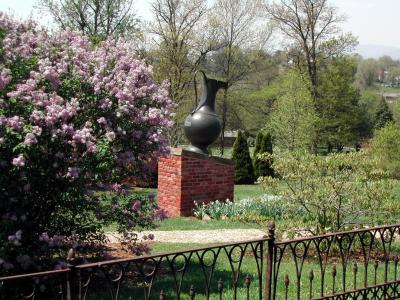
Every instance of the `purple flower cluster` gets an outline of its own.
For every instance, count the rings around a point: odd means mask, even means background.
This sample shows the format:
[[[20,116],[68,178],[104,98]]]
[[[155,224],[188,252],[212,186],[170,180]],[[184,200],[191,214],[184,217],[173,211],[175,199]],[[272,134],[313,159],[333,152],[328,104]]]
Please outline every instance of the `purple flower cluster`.
[[[75,166],[79,157],[83,158],[96,152],[98,143],[105,141],[112,143],[121,140],[130,145],[145,143],[148,151],[130,156],[122,146],[114,149],[115,158],[124,164],[136,161],[153,161],[158,155],[166,150],[165,130],[173,125],[171,119],[173,105],[168,92],[168,84],[164,83],[160,86],[152,79],[152,68],[143,61],[136,58],[128,46],[122,41],[106,40],[97,47],[93,47],[87,38],[77,33],[63,32],[51,35],[45,29],[37,30],[34,22],[19,23],[0,11],[0,30],[5,33],[3,42],[4,56],[4,63],[0,64],[0,88],[7,87],[12,81],[11,72],[6,66],[18,58],[30,58],[34,55],[38,60],[37,69],[31,71],[28,78],[16,83],[16,88],[8,92],[6,98],[2,100],[2,106],[9,107],[8,102],[14,99],[25,104],[28,110],[22,115],[13,114],[12,108],[0,117],[0,145],[5,143],[10,137],[4,134],[8,129],[18,132],[25,132],[24,139],[19,142],[27,146],[40,148],[42,138],[56,140],[70,151],[65,158],[68,164],[72,162]],[[67,99],[60,94],[64,78],[73,78],[90,85],[93,90],[94,102],[87,103],[86,96],[79,91]],[[12,160],[12,164],[19,168],[29,164],[30,157],[21,154]],[[75,178],[78,173],[66,168],[65,176]],[[96,114],[92,116],[87,113],[96,107]],[[44,89],[43,82],[48,82],[51,89]],[[82,118],[88,119],[85,123],[79,122]]]
[[[63,245],[65,241],[65,237],[60,235],[57,235],[49,236],[47,232],[40,234],[39,240],[42,242],[44,242],[50,247],[59,247]]]
[[[21,246],[21,241],[20,243],[22,236],[22,230],[18,230],[15,234],[8,236],[8,240],[14,244],[16,246]]]
[[[23,155],[21,153],[20,155],[12,160],[12,164],[17,167],[24,167],[25,165],[25,159]]]
[[[154,235],[151,234],[147,235],[143,235],[141,241],[137,233],[127,232],[126,232],[122,234],[121,241],[120,241],[122,246],[124,247],[126,251],[131,253],[135,255],[141,255],[150,253],[150,248],[148,244],[143,242],[151,240],[150,241],[154,239]]]

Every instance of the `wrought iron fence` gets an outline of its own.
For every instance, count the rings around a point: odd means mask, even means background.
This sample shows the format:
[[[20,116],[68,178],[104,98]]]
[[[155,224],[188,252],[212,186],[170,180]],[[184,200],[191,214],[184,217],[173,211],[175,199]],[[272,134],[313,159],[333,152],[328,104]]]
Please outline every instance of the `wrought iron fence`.
[[[173,252],[163,254],[77,265],[70,264],[66,269],[60,270],[0,278],[0,299],[168,299],[343,299],[400,299],[398,272],[400,244],[395,241],[400,235],[400,225],[392,225],[285,241],[275,242],[275,228],[271,226],[265,238],[243,242],[217,245],[185,251]]]
[[[394,225],[316,236],[274,243],[273,281],[273,299],[395,299],[400,298],[398,288],[398,268],[400,245],[396,240],[400,232],[400,225]]]

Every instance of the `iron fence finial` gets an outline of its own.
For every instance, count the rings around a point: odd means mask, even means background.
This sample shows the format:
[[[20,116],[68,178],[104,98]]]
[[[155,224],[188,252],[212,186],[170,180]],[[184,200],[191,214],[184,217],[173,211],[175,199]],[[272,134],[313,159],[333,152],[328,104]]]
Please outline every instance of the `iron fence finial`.
[[[251,282],[251,278],[249,274],[247,274],[245,279],[245,283],[247,288],[250,286]]]
[[[193,285],[190,286],[189,295],[191,299],[194,299],[195,295],[195,289]]]
[[[273,239],[275,238],[275,222],[271,222],[268,227],[268,238]]]
[[[75,252],[73,248],[70,248],[67,255],[67,260],[68,262],[72,262],[75,258]]]

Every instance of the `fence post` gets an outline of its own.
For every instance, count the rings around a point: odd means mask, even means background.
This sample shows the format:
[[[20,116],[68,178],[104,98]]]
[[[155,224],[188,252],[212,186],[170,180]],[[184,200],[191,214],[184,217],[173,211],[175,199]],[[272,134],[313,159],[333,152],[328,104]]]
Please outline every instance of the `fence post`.
[[[68,252],[67,258],[68,268],[70,268],[70,272],[67,273],[67,280],[66,287],[67,291],[66,300],[72,300],[74,299],[73,292],[74,294],[75,275],[75,271],[74,267],[75,267],[74,263],[75,257],[75,253],[73,249],[71,248]]]
[[[275,236],[275,223],[273,222],[269,224],[268,229],[268,235],[266,263],[266,275],[265,296],[265,300],[271,300],[272,298],[272,290],[273,268],[274,252]]]

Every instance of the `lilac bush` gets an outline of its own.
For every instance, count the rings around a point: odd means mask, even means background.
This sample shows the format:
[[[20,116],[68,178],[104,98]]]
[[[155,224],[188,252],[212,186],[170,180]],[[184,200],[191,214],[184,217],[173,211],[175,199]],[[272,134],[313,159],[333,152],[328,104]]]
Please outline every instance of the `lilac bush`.
[[[75,246],[101,242],[104,237],[100,230],[105,221],[111,221],[107,214],[115,214],[106,200],[93,195],[93,191],[114,184],[115,189],[119,189],[121,180],[125,175],[153,167],[158,156],[168,150],[164,131],[172,126],[171,116],[173,104],[169,96],[167,82],[160,85],[153,80],[151,67],[141,60],[137,59],[124,41],[107,40],[95,46],[88,39],[77,33],[67,32],[50,33],[45,29],[39,28],[32,21],[18,22],[0,11],[0,269],[0,273],[14,272],[19,269],[28,269],[42,264],[45,259],[62,254],[63,246]],[[141,214],[128,213],[124,218],[113,218],[120,223],[120,230],[142,226],[150,226],[158,214],[152,213],[147,222]],[[137,200],[128,198],[131,208]],[[158,208],[154,205],[147,209],[156,212]]]

